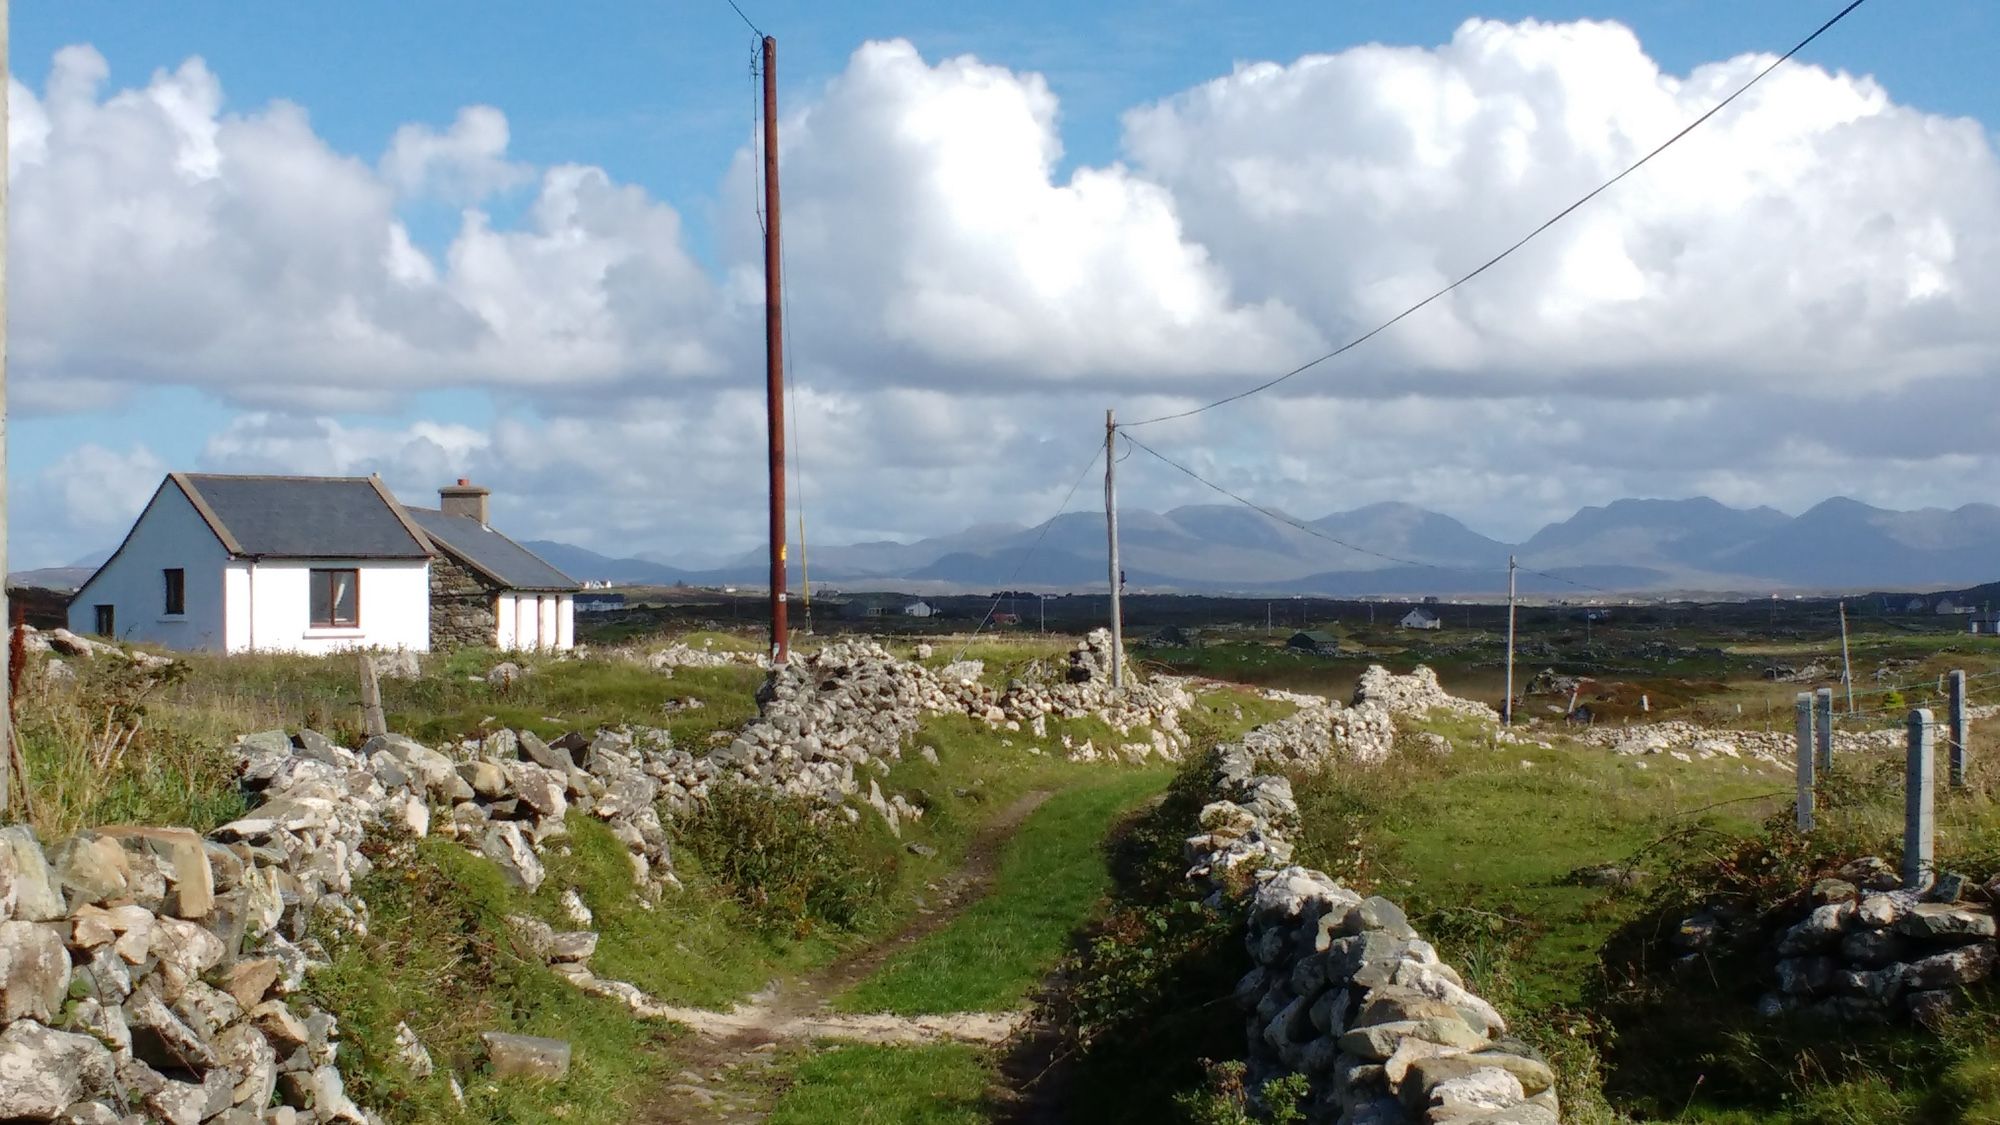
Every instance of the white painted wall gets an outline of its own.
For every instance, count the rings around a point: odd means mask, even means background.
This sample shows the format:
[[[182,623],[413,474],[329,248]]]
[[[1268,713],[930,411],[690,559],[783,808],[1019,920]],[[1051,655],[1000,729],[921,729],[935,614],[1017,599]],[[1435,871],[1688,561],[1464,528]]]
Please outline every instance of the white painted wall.
[[[241,633],[232,628],[230,641],[258,651],[290,651],[321,654],[356,648],[405,649],[428,652],[430,634],[428,560],[284,560],[231,564],[242,576],[230,583],[233,594],[240,589],[242,600],[232,599],[229,607],[232,621],[240,612],[247,623]],[[359,622],[356,628],[317,628],[310,626],[310,573],[313,569],[350,567],[358,570]]]
[[[555,593],[501,592],[496,598],[496,646],[503,651],[542,651],[571,649],[574,643],[574,603],[572,595]]]
[[[122,550],[93,576],[73,600],[67,613],[70,630],[85,635],[95,632],[95,606],[112,604],[117,639],[155,644],[178,650],[221,650],[226,640],[223,570],[228,554],[177,486],[168,484],[140,516]],[[170,567],[185,569],[185,614],[166,616],[163,570]]]

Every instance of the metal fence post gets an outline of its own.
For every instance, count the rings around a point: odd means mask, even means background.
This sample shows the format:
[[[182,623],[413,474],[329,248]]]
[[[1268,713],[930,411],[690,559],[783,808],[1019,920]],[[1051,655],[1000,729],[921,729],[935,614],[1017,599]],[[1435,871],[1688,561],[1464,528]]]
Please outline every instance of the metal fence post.
[[[1800,692],[1796,698],[1796,764],[1797,774],[1796,821],[1800,832],[1811,832],[1814,827],[1814,777],[1813,698],[1810,693]]]
[[[1906,888],[1920,889],[1926,886],[1934,870],[1934,816],[1933,715],[1929,709],[1918,708],[1908,712],[1906,777],[1906,819],[1902,876]]]
[[[1830,776],[1833,766],[1833,693],[1831,688],[1820,688],[1815,695],[1816,711],[1815,720],[1818,758],[1818,769],[1821,774]]]
[[[1954,788],[1963,788],[1965,784],[1966,751],[1968,734],[1967,725],[1967,676],[1964,670],[1954,670],[1949,674],[1948,689],[1949,736],[1950,742],[1949,773],[1950,785]]]

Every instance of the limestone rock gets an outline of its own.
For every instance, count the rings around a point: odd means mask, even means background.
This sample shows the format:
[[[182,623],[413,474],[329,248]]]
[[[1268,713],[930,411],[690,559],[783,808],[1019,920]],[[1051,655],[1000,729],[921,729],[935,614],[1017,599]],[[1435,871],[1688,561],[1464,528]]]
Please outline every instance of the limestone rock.
[[[62,927],[56,923],[9,921],[0,923],[0,1023],[23,1019],[50,1020],[61,1009],[71,981],[71,963],[63,938]]]
[[[0,1031],[0,1120],[54,1120],[69,1106],[109,1091],[114,1080],[113,1055],[92,1037],[53,1030],[29,1019],[20,1019]]]
[[[571,1060],[571,1050],[567,1041],[490,1031],[482,1034],[494,1076],[498,1078],[522,1077],[547,1080],[559,1079],[567,1073]]]
[[[31,829],[25,825],[12,825],[0,829],[0,921],[13,919],[31,922],[55,921],[65,915],[66,907],[58,879]]]

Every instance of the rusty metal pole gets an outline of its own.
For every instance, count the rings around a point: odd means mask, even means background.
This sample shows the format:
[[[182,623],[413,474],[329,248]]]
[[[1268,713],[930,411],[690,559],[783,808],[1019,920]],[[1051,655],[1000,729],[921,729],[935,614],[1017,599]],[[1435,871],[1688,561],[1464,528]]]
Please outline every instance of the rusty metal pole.
[[[6,350],[7,334],[6,269],[8,113],[9,68],[8,41],[9,9],[8,0],[0,0],[0,623],[9,620],[4,577],[7,567],[7,524],[8,508],[6,461]],[[11,722],[0,723],[0,817],[7,813],[11,783],[9,773],[10,760],[17,752],[11,743],[13,731]],[[5,646],[0,646],[0,693],[7,693],[10,673]],[[12,716],[13,702],[10,694],[0,694],[0,716]],[[25,795],[28,783],[25,776],[18,781]]]
[[[787,548],[786,544],[785,435],[783,380],[781,242],[775,65],[776,45],[774,36],[762,38],[763,118],[763,153],[766,208],[765,231],[767,398],[769,458],[769,497],[771,656],[774,666],[789,662],[786,580]]]

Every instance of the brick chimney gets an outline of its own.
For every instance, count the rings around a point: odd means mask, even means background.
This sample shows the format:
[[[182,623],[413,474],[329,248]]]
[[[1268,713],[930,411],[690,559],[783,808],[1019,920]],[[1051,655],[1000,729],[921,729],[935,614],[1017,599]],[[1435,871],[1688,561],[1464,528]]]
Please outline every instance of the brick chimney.
[[[448,515],[464,516],[475,520],[483,526],[488,525],[490,491],[484,487],[472,485],[467,478],[459,478],[454,485],[439,489],[439,506],[441,511]]]

